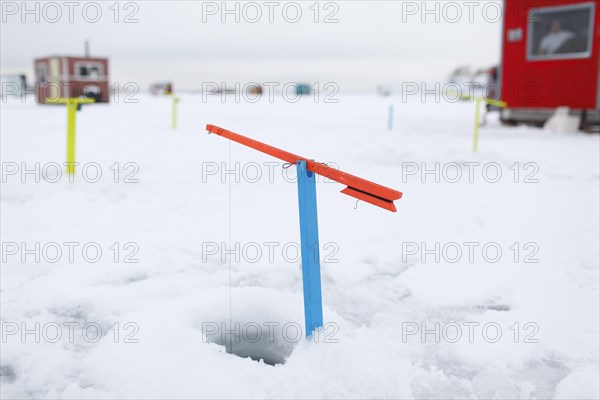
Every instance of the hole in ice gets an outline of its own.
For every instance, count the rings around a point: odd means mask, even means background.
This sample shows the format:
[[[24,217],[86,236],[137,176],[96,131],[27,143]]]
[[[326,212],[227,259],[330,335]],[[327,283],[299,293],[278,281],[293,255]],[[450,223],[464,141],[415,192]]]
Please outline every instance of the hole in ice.
[[[501,303],[487,303],[485,304],[480,304],[475,306],[474,309],[475,309],[481,312],[490,311],[488,310],[495,311],[504,312],[509,311],[512,309],[509,305]]]
[[[11,383],[15,381],[16,379],[16,374],[13,368],[9,365],[2,365],[4,366],[0,366],[0,382],[5,383]]]
[[[123,283],[127,285],[128,284],[130,284],[146,280],[149,277],[145,274],[133,274],[135,275],[128,276],[124,278]]]
[[[492,304],[485,307],[489,310],[498,311],[509,311],[511,310],[510,306],[503,304]]]
[[[238,342],[229,340],[224,343],[219,344],[225,346],[227,353],[233,354],[239,357],[245,358],[249,358],[255,361],[262,361],[266,364],[273,366],[280,364],[284,364],[287,358],[291,353],[293,349],[292,345],[288,347],[275,342],[261,341],[254,343],[246,342],[242,341]]]
[[[261,360],[266,364],[273,366],[280,364],[284,364],[286,360],[292,352],[297,342],[285,337],[276,328],[270,332],[265,327],[257,324],[253,324],[251,329],[235,329],[215,333],[204,331],[207,341],[225,347],[227,353],[233,354],[242,358],[248,358],[260,362]]]

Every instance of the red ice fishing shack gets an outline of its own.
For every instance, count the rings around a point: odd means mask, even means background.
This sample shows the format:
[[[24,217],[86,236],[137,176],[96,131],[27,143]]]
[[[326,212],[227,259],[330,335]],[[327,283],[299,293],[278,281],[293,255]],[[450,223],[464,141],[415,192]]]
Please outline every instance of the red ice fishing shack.
[[[78,97],[82,96],[94,98],[98,102],[109,102],[108,58],[104,58],[80,56],[51,56],[43,58],[39,58],[34,61],[34,68],[36,79],[36,98],[39,103],[46,103],[46,98],[71,97]]]
[[[501,99],[507,103],[507,107],[502,112],[502,121],[506,123],[524,122],[542,124],[550,117],[557,107],[565,106],[570,108],[572,114],[581,116],[582,124],[586,126],[600,124],[600,2],[596,0],[505,0],[504,9],[502,52],[500,74]]]

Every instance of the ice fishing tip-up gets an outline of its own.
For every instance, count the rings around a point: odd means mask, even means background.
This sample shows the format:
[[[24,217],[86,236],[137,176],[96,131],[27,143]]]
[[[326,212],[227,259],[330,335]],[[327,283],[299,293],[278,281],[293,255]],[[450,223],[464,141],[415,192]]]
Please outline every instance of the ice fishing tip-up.
[[[306,162],[307,170],[328,178],[348,186],[340,192],[347,195],[374,205],[392,212],[396,212],[396,208],[394,202],[402,197],[402,193],[392,189],[350,174],[321,163],[294,154],[266,144],[211,124],[207,124],[205,129],[209,132],[226,138],[259,151],[284,161],[295,165],[297,162],[302,160]]]

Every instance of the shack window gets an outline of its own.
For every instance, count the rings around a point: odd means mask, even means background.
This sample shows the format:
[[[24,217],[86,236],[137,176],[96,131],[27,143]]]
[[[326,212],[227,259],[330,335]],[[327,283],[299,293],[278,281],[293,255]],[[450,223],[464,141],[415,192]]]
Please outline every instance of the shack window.
[[[38,67],[38,78],[40,83],[46,83],[47,77],[46,78],[47,69],[46,64],[39,64]]]
[[[573,5],[538,8],[531,10],[529,17],[527,55],[528,60],[539,60],[581,58],[590,57],[593,37],[594,15],[594,2]]]
[[[78,64],[77,67],[78,75],[82,78],[94,80],[99,78],[101,74],[101,70],[99,65],[95,64]]]

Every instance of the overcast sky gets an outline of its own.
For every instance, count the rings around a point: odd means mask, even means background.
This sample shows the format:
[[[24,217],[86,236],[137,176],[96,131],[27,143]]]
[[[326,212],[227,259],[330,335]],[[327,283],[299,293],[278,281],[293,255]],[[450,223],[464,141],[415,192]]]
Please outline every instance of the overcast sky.
[[[110,80],[119,83],[136,82],[143,88],[156,81],[172,80],[178,89],[200,89],[203,82],[288,82],[297,81],[338,83],[341,90],[373,90],[379,84],[399,85],[403,81],[443,81],[455,67],[466,64],[478,67],[487,67],[499,62],[502,21],[497,15],[501,2],[449,1],[406,2],[394,1],[338,1],[332,2],[298,1],[294,4],[284,1],[258,1],[249,6],[244,2],[227,2],[227,9],[238,9],[239,23],[235,14],[222,15],[223,2],[177,1],[148,1],[120,2],[116,8],[113,0],[89,5],[82,1],[71,7],[61,0],[50,5],[44,2],[28,2],[27,7],[32,13],[25,13],[21,1],[2,1],[1,54],[2,73],[25,72],[32,81],[33,58],[51,55],[83,55],[85,39],[90,39],[92,56],[107,56],[110,60]],[[339,22],[324,23],[327,16],[330,20]],[[424,6],[431,12],[424,15]]]

